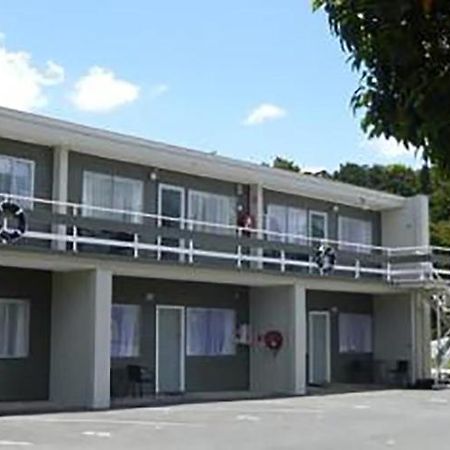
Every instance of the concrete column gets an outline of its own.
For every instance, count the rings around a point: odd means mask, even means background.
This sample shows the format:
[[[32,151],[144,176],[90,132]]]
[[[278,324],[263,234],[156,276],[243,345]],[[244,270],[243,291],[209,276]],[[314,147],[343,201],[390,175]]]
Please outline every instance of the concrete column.
[[[256,238],[260,239],[264,239],[264,234],[262,230],[264,229],[264,210],[263,191],[263,187],[259,183],[254,185],[250,185],[250,202],[249,206],[250,210],[250,214],[255,218],[255,226],[259,231],[257,234]],[[263,256],[263,249],[255,249],[252,253],[254,255]],[[258,269],[262,269],[262,263],[257,263],[252,265]]]
[[[53,402],[67,407],[106,408],[110,406],[110,330],[112,287],[112,273],[101,270],[90,270],[61,273],[54,273],[53,282],[50,384],[50,398]]]
[[[382,212],[382,245],[390,247],[428,246],[430,241],[429,232],[429,214],[428,197],[423,195],[407,198],[403,208],[388,210]]]
[[[287,286],[252,288],[250,292],[250,322],[254,339],[259,342],[251,348],[250,359],[250,389],[255,392],[264,393],[304,394],[306,390],[306,295],[305,288],[298,284]],[[266,348],[261,340],[265,333],[273,330],[281,331],[284,339],[282,348],[276,353]]]
[[[431,378],[431,307],[422,293],[416,292],[411,295],[412,309],[413,312],[412,317],[414,329],[413,340],[414,338],[414,371],[415,379]]]
[[[68,184],[69,162],[69,151],[67,148],[59,146],[54,148],[53,153],[53,172],[52,195],[52,199],[62,202],[68,202]],[[66,233],[66,227],[63,225],[54,225],[52,232],[63,235]],[[55,206],[53,208],[53,212],[61,214],[66,214],[68,209],[64,206]],[[52,248],[58,250],[65,250],[65,243],[57,241],[52,243]]]

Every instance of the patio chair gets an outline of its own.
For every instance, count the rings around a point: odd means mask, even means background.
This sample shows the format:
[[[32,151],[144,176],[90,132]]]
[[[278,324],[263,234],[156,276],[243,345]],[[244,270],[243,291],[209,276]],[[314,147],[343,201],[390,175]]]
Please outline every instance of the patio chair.
[[[127,369],[127,374],[129,389],[129,391],[134,398],[138,393],[141,398],[144,394],[144,385],[148,384],[154,387],[154,373],[147,368],[143,366],[137,365],[128,365],[126,369]]]

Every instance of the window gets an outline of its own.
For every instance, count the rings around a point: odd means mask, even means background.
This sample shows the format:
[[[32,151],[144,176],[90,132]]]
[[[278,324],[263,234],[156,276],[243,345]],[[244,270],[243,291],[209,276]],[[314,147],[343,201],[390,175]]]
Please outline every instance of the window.
[[[307,217],[306,210],[298,208],[290,207],[279,205],[269,204],[267,209],[266,222],[266,230],[276,233],[286,233],[290,235],[301,236],[306,236],[307,232]],[[269,234],[267,239],[274,241],[280,241],[299,244],[303,243],[301,238],[297,238],[293,236],[280,236],[276,234]]]
[[[234,355],[236,351],[236,324],[235,311],[228,309],[202,308],[187,308],[187,356],[219,356]]]
[[[140,322],[141,310],[139,305],[112,304],[111,329],[111,357],[119,358],[126,357],[138,357],[140,354]]]
[[[326,239],[328,235],[328,229],[327,231],[328,223],[328,218],[327,213],[323,212],[309,211],[309,235],[311,238],[320,240],[322,239]]]
[[[214,194],[191,190],[189,192],[189,198],[188,219],[196,221],[235,226],[236,224],[236,198],[234,197]],[[229,234],[234,233],[234,230],[211,226],[198,224],[193,224],[192,228],[197,231],[208,232],[220,234]]]
[[[340,353],[372,353],[373,349],[372,328],[372,318],[370,315],[362,314],[353,314],[341,313],[339,316],[339,349]]]
[[[0,358],[24,358],[28,356],[29,342],[29,302],[24,300],[14,300],[0,299]]]
[[[340,216],[338,222],[339,234],[339,240],[349,243],[354,243],[372,246],[372,223],[369,221],[348,217]],[[370,247],[362,247],[358,248],[352,245],[343,243],[339,245],[339,249],[350,251],[358,251],[362,253],[370,253]]]
[[[105,174],[86,171],[83,178],[83,203],[87,205],[103,208],[142,212],[143,206],[143,182],[139,180]],[[86,217],[93,217],[126,222],[141,223],[143,217],[136,215],[95,210],[84,208],[82,214]]]
[[[30,160],[22,159],[1,155],[0,158],[0,193],[5,193],[27,197],[34,197],[34,162]],[[30,209],[32,208],[32,201],[19,201],[22,207]]]

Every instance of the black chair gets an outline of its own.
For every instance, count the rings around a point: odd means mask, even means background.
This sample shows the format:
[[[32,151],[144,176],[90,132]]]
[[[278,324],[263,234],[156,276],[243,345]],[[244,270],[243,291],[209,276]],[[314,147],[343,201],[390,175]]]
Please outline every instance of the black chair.
[[[154,386],[154,376],[152,372],[147,368],[143,366],[135,365],[128,365],[126,369],[127,369],[127,374],[129,389],[129,391],[134,398],[136,395],[136,391],[140,395],[138,396],[143,397],[144,393],[144,385],[147,384]]]
[[[404,387],[406,387],[408,383],[409,367],[409,362],[406,360],[397,360],[395,368],[389,371],[389,372],[393,379],[395,384]]]

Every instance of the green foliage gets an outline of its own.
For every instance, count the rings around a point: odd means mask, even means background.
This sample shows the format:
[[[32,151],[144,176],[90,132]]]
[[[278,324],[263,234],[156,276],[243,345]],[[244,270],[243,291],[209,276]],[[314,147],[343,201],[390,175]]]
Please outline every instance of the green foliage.
[[[288,160],[278,156],[273,160],[272,167],[295,172],[299,173],[301,170],[299,166],[294,163],[294,161]]]
[[[361,74],[360,84],[353,96],[352,103],[354,109],[363,111],[362,127],[370,137],[393,137],[407,146],[420,150],[424,158],[448,173],[450,169],[450,0],[313,0],[314,9],[322,9],[327,13],[331,30],[339,39],[343,50],[349,54],[352,68]]]

